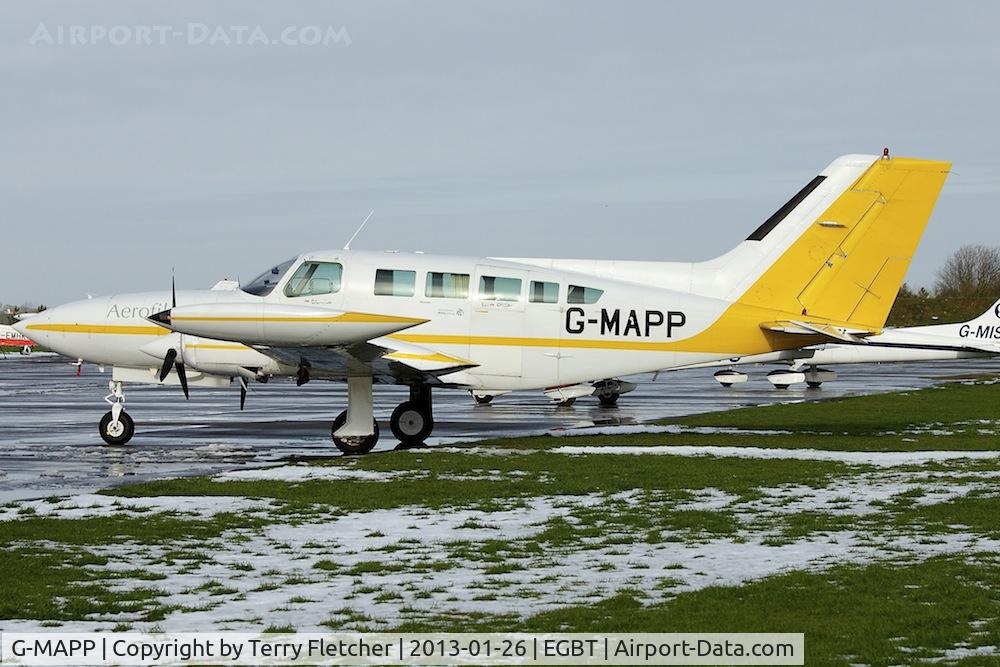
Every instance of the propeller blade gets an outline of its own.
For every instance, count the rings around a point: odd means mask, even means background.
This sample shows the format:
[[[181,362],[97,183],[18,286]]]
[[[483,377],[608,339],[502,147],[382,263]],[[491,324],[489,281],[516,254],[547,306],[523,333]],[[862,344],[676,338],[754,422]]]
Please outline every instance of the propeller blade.
[[[183,363],[177,361],[175,368],[183,391],[186,399],[189,399],[189,390],[187,380],[185,367]]]
[[[164,358],[164,361],[160,371],[159,378],[161,382],[167,377],[173,364],[177,356],[177,350],[174,348],[169,348]]]
[[[239,377],[240,387],[240,410],[243,411],[245,406],[246,399],[248,388],[247,384],[247,380],[241,376]]]
[[[172,308],[176,308],[177,304],[176,295],[176,290],[175,277],[172,269]]]

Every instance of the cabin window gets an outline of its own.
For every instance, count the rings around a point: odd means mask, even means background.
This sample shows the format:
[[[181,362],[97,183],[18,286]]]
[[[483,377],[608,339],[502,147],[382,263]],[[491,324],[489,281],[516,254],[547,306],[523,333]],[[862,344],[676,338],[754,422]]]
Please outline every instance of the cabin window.
[[[468,298],[470,279],[470,274],[464,274],[437,272],[428,272],[426,281],[425,296],[436,298]]]
[[[558,303],[559,283],[536,281],[531,281],[529,291],[529,301],[533,303]]]
[[[522,282],[520,279],[504,277],[490,276],[481,276],[479,283],[479,296],[480,300],[489,300],[515,302],[520,300],[521,296],[521,288]]]
[[[568,289],[568,295],[567,302],[570,304],[596,304],[603,294],[603,290],[594,288],[574,285],[570,285]]]
[[[407,270],[379,269],[376,271],[374,293],[376,295],[408,297],[412,297],[415,292],[415,280],[416,272]]]
[[[300,265],[285,285],[284,294],[289,297],[315,296],[336,293],[341,290],[343,266],[339,263],[307,261]]]

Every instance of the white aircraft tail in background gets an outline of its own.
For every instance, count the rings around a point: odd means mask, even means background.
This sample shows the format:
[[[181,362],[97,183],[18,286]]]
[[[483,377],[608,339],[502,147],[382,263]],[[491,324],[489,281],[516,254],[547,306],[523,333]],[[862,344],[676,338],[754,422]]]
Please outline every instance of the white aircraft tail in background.
[[[967,322],[885,329],[881,334],[865,338],[861,344],[844,344],[834,343],[736,358],[700,366],[738,365],[760,363],[789,363],[791,368],[773,371],[767,377],[776,387],[785,388],[791,385],[804,382],[813,388],[836,379],[836,373],[821,367],[825,366],[864,363],[880,363],[985,358],[1000,355],[1000,299],[981,315]],[[715,373],[716,380],[725,386],[746,382],[746,375],[730,368]]]

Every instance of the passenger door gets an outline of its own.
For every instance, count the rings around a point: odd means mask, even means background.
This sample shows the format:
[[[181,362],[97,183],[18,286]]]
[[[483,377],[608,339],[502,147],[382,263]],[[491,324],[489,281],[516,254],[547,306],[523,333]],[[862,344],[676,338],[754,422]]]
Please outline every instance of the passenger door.
[[[480,264],[474,277],[470,340],[470,359],[480,365],[474,372],[478,375],[489,376],[519,377],[523,375],[523,339],[525,331],[525,293],[528,276],[527,272]]]

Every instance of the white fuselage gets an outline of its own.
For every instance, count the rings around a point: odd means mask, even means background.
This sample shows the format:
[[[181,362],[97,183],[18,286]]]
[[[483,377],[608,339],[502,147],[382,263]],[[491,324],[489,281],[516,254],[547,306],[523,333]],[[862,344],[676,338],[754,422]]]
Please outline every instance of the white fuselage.
[[[296,304],[365,313],[385,313],[428,321],[388,336],[388,342],[408,343],[475,362],[476,366],[441,378],[446,384],[502,390],[543,388],[712,360],[732,354],[738,350],[675,351],[675,344],[708,328],[730,304],[726,300],[655,287],[659,283],[674,283],[676,269],[690,275],[690,265],[634,263],[620,263],[630,279],[647,278],[648,285],[508,260],[356,251],[305,254],[299,260],[337,263],[343,267],[340,289],[325,294],[291,297],[282,288],[288,276],[264,297],[237,290],[178,291],[177,305],[217,302]],[[234,377],[240,368],[260,369],[265,375],[294,372],[258,351],[235,342],[171,333],[146,318],[171,306],[171,293],[163,291],[92,298],[51,309],[31,319],[31,333],[60,354],[117,367],[156,369],[167,348],[181,346],[185,363],[197,370]],[[374,295],[376,270],[414,272],[411,295]],[[429,273],[445,273],[469,277],[456,291],[466,296],[434,295]],[[484,286],[497,277],[506,281],[507,292],[484,293]],[[547,283],[550,291],[531,294],[532,283]],[[567,295],[573,284],[575,297]]]

